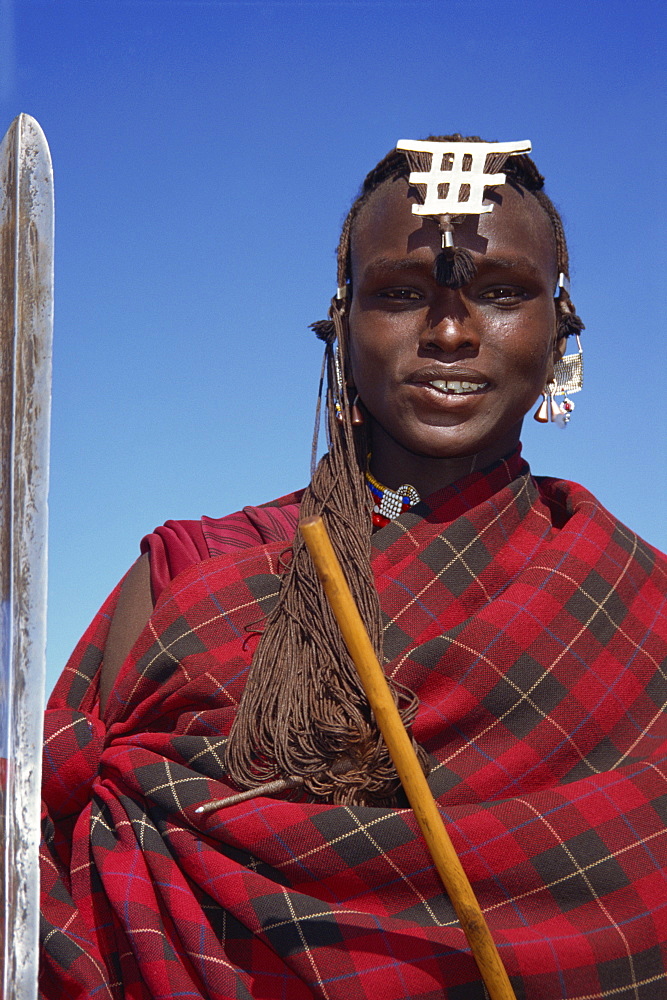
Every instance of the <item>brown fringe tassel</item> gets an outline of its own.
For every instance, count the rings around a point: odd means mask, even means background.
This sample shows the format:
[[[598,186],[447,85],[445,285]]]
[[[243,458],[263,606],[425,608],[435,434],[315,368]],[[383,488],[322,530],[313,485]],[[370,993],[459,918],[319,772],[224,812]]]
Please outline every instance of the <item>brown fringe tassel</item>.
[[[477,272],[471,253],[466,249],[458,247],[446,247],[438,255],[434,263],[433,272],[436,283],[441,286],[453,289],[459,289],[473,280]]]
[[[558,339],[575,335],[579,335],[585,327],[579,316],[577,314],[567,292],[562,291],[557,301],[557,333]]]

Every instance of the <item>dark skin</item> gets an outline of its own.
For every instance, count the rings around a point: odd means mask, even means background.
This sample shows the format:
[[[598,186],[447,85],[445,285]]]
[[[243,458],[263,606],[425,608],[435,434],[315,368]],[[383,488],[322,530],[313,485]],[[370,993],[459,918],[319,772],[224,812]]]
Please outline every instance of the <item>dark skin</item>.
[[[461,478],[475,468],[481,469],[510,452],[518,442],[523,419],[552,376],[553,362],[564,353],[565,341],[557,339],[553,293],[557,277],[554,237],[546,213],[531,195],[506,185],[491,192],[493,212],[468,218],[455,228],[455,243],[472,251],[478,274],[472,283],[457,291],[437,285],[431,272],[442,243],[436,222],[413,215],[407,181],[386,182],[371,197],[356,220],[352,241],[353,290],[350,317],[350,358],[354,383],[372,420],[372,473],[392,489],[409,482],[424,496]],[[100,681],[101,708],[104,712],[120,668],[153,611],[148,555],[136,561],[125,580],[111,625]],[[479,387],[460,395],[431,386],[433,380],[473,383]]]
[[[562,355],[566,340],[557,340],[554,292],[557,276],[555,245],[549,218],[531,194],[506,185],[492,192],[493,212],[469,217],[455,228],[455,244],[470,249],[478,272],[472,282],[457,291],[437,285],[432,273],[434,261],[442,246],[437,222],[412,214],[413,198],[404,179],[380,186],[362,209],[352,239],[352,299],[350,315],[350,362],[355,386],[372,419],[372,473],[392,489],[409,482],[424,496],[506,455],[518,443],[523,419],[552,377],[554,361]],[[432,381],[472,384],[473,388],[458,392],[432,386]]]

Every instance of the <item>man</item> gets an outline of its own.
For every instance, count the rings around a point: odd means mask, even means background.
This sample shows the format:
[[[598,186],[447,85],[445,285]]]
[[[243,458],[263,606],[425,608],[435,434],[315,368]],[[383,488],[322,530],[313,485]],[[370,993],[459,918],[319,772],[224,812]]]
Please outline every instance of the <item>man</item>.
[[[558,412],[567,335],[582,330],[567,291],[567,254],[561,225],[532,162],[521,153],[505,163],[506,181],[485,186],[483,206],[460,222],[453,213],[422,217],[412,209],[425,203],[411,158],[395,150],[371,172],[343,230],[332,320],[316,326],[327,343],[330,448],[305,492],[216,521],[170,522],[144,541],[145,554],[93,623],[55,691],[47,717],[44,868],[44,996],[159,997],[484,998],[478,971],[420,837],[303,545],[294,535],[298,517],[322,512],[406,722],[518,995],[536,998],[654,998],[665,985],[666,846],[663,816],[666,682],[665,559],[612,518],[581,486],[532,477],[517,448],[521,423],[542,392]],[[205,814],[196,809],[241,789],[256,790],[252,799]],[[281,780],[283,792],[261,795],[264,783]]]

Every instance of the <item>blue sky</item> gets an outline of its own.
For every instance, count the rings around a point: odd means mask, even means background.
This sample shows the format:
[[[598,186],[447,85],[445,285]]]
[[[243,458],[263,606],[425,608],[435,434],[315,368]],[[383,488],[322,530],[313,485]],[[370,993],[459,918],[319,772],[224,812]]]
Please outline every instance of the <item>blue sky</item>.
[[[665,264],[664,8],[659,2],[487,0],[361,0],[333,2],[170,0],[0,0],[0,133],[20,111],[38,118],[50,143],[56,175],[56,300],[50,522],[49,688],[96,607],[136,556],[140,537],[167,518],[214,516],[279,495],[306,483],[320,350],[307,325],[324,316],[335,284],[335,248],[341,222],[365,172],[399,139],[457,130],[495,140],[530,139],[549,192],[563,213],[572,253],[572,297],[585,323],[586,387],[566,432],[527,421],[523,448],[535,471],[582,481],[618,516],[656,545],[666,548]]]

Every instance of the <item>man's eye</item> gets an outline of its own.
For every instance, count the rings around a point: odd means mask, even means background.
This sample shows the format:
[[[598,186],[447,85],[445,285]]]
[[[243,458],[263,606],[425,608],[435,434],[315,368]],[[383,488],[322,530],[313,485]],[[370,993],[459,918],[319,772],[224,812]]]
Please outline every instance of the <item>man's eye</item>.
[[[382,290],[379,294],[381,297],[401,301],[418,301],[423,297],[420,292],[412,288],[401,287],[397,288],[391,288]]]
[[[485,290],[480,294],[480,298],[501,303],[511,303],[519,301],[525,298],[526,294],[524,290],[515,286],[498,286]]]

